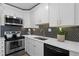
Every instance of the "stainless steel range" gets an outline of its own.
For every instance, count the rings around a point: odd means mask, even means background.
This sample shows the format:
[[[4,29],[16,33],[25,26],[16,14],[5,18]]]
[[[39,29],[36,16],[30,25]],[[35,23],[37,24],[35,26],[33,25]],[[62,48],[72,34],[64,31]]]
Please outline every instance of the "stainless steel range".
[[[5,48],[6,46],[5,51],[6,51],[5,54],[8,55],[14,52],[24,49],[25,43],[24,37],[20,35],[22,33],[19,31],[7,31],[3,34],[5,34],[5,40],[6,38],[5,43]]]

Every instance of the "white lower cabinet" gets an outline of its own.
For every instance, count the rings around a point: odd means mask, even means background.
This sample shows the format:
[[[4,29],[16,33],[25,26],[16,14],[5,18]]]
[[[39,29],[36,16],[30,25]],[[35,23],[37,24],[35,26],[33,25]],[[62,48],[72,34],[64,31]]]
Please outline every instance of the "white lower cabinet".
[[[30,43],[29,45],[29,39],[27,37],[25,40],[25,51],[29,53],[29,49],[30,45],[29,47]]]
[[[34,56],[43,56],[44,55],[43,52],[44,47],[42,46],[45,44],[39,41],[34,40],[30,38],[26,38],[25,41],[26,45],[25,43],[25,50],[29,55]]]
[[[5,41],[1,39],[0,42],[0,56],[5,56],[5,42],[4,44]]]
[[[79,53],[78,52],[70,51],[70,56],[79,56]]]
[[[34,56],[43,56],[43,52],[44,46],[43,48],[43,43],[38,41],[32,40],[34,41],[33,44],[34,50],[33,48],[34,52]],[[35,43],[35,44],[34,45],[34,43]]]
[[[44,56],[44,43],[37,40],[35,40],[31,38],[26,38],[25,41],[25,51],[31,56]],[[69,56],[79,56],[79,52],[69,51]],[[0,51],[2,52],[1,49]]]

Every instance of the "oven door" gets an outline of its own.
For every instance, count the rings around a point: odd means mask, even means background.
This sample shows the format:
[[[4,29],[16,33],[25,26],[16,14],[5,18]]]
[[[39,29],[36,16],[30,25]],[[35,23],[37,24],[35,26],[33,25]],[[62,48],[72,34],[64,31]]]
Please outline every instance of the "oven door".
[[[25,43],[24,44],[24,39],[19,39],[19,40],[7,41],[6,42],[6,54],[9,54],[19,50],[24,49]]]

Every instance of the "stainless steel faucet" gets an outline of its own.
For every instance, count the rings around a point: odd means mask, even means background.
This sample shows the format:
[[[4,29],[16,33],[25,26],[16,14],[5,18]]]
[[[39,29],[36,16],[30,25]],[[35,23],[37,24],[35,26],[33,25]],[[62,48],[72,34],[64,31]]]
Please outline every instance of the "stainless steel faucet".
[[[44,29],[40,29],[40,33],[44,34],[43,35],[43,36],[47,36],[45,34],[45,30]]]

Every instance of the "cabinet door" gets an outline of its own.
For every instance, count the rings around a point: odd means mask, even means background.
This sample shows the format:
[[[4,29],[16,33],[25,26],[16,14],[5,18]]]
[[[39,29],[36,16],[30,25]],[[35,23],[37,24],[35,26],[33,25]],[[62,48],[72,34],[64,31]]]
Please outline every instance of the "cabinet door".
[[[4,11],[3,12],[4,9],[1,3],[0,6],[0,25],[4,25],[5,22]]]
[[[74,14],[75,18],[75,25],[79,25],[79,3],[75,3],[75,16]]]
[[[5,54],[5,43],[4,38],[1,38],[0,43],[0,56],[4,56]],[[3,39],[3,40],[2,41],[2,39]]]
[[[30,20],[32,28],[38,28],[40,27],[35,24],[38,24],[38,20],[37,22],[38,18],[37,19],[38,14],[35,12],[37,11],[31,11],[30,14]]]
[[[69,25],[74,25],[74,3],[51,3],[53,4],[49,4],[49,13],[50,25],[49,23],[50,27],[56,26]]]
[[[40,19],[41,24],[48,23],[49,23],[48,20],[48,4],[46,3],[42,4],[41,4],[39,9],[40,17],[39,15]]]
[[[30,16],[29,12],[24,12],[23,19],[23,27],[26,28],[31,28]]]
[[[25,41],[25,50],[29,55],[33,56],[34,54],[34,43],[32,39],[28,38],[26,38]]]
[[[35,44],[33,39],[30,39],[30,45],[29,49],[30,51],[30,55],[33,56],[35,55],[35,48],[34,44]]]
[[[28,54],[32,56],[43,56],[43,52],[44,54],[43,50],[44,46],[43,48],[43,43],[39,41],[34,40],[29,38],[29,45],[28,50],[29,48]]]
[[[49,11],[49,26],[52,27],[58,26],[60,23],[59,19],[60,21],[59,16],[59,3],[52,3],[48,4],[49,8],[48,13]]]
[[[28,52],[29,43],[28,38],[25,38],[25,52]]]
[[[45,45],[41,42],[37,41],[35,41],[35,54],[33,55],[38,56],[43,56],[44,54],[44,50],[43,52],[44,48],[43,45]]]
[[[60,6],[59,8],[60,12],[60,17],[61,25],[74,25],[74,3],[60,3],[59,7]]]
[[[35,22],[33,23],[37,24],[41,24],[48,23],[48,4],[46,3],[42,3],[40,4],[33,9],[32,8],[31,14],[33,14],[32,18],[33,17],[31,20],[35,20]]]
[[[70,56],[79,56],[79,53],[78,52],[70,51]]]
[[[31,39],[27,38],[25,40],[25,51],[30,55],[31,54],[31,50],[29,49],[31,49],[31,45],[30,40]]]

